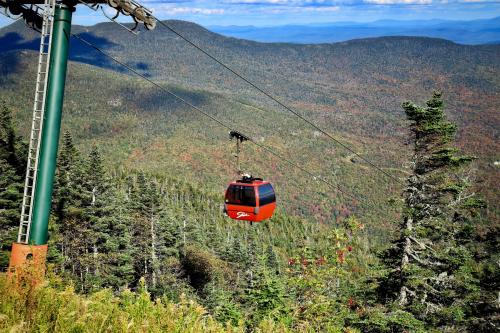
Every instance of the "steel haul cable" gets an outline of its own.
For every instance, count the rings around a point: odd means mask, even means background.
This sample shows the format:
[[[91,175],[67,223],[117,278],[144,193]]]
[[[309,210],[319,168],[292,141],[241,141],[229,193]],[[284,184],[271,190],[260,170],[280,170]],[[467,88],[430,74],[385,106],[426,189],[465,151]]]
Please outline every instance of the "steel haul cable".
[[[229,125],[201,109],[180,96],[161,85],[155,82],[128,65],[103,51],[99,48],[86,40],[77,35],[72,34],[72,37],[103,55],[107,57],[153,85],[159,89],[178,99],[187,105],[230,131],[235,130]],[[267,146],[259,143],[255,140],[247,136],[250,142],[281,160],[286,162],[292,166],[305,173],[317,180],[319,180],[333,189],[355,200],[362,202],[367,202],[333,184],[322,177],[314,174],[296,163],[282,156]]]
[[[263,94],[288,111],[317,130],[330,139],[362,160],[386,176],[398,183],[404,186],[405,184],[397,178],[385,171],[380,167],[358,153],[354,150],[331,135],[310,120],[306,118],[296,111],[282,102],[278,99],[255,83],[251,81],[235,70],[230,67],[210,53],[166,23],[153,16],[159,23],[170,31],[217,63],[243,81],[258,91]]]
[[[181,101],[195,110],[199,112],[227,129],[234,130],[228,125],[189,102],[180,96],[151,80],[128,65],[101,50],[101,49],[77,35],[73,34],[70,35],[82,43],[111,59],[118,64],[126,68],[133,73],[162,90]],[[351,198],[360,202],[364,202],[369,206],[378,210],[380,210],[369,203],[344,190],[328,181],[321,176],[315,175],[311,172],[290,160],[283,157],[270,148],[262,144],[260,144],[252,138],[248,137],[250,142],[278,158],[284,161],[312,177],[314,180],[318,180],[335,190]]]

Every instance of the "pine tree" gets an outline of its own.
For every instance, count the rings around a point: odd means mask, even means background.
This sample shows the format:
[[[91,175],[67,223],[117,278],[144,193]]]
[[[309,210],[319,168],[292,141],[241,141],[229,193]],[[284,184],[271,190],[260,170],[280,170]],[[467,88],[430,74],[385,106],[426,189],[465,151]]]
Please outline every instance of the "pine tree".
[[[54,206],[54,212],[58,220],[61,221],[64,219],[65,210],[75,202],[77,198],[75,195],[74,171],[77,166],[79,158],[78,152],[74,146],[72,136],[67,130],[63,135],[62,146],[60,150],[57,167],[53,198]]]
[[[269,258],[266,252],[255,256],[251,264],[253,268],[249,271],[247,287],[245,291],[244,300],[247,308],[252,310],[251,316],[253,322],[258,323],[263,319],[268,317],[277,319],[289,312],[288,304],[283,280],[278,276],[274,270],[270,270],[267,265]]]
[[[478,273],[478,278],[480,282],[481,293],[478,299],[471,305],[473,309],[473,316],[470,327],[470,331],[479,332],[494,332],[499,330],[500,326],[500,306],[499,301],[500,279],[500,271],[499,267],[500,257],[500,226],[492,226],[490,230],[484,234],[478,234],[475,255],[480,263]]]
[[[470,311],[468,303],[477,296],[477,283],[472,274],[473,258],[468,247],[472,238],[471,227],[474,210],[483,204],[467,191],[468,182],[464,175],[464,168],[474,157],[462,155],[452,146],[451,142],[456,131],[456,126],[445,119],[443,101],[440,93],[435,93],[423,108],[407,101],[402,105],[411,123],[411,130],[414,136],[413,170],[404,193],[406,210],[399,231],[399,235],[390,248],[382,254],[382,258],[388,269],[387,275],[381,280],[380,291],[381,299],[394,309],[407,311],[420,320],[434,327],[447,327],[453,329],[463,326]]]
[[[86,224],[92,233],[86,243],[92,248],[86,249],[85,254],[90,269],[86,279],[88,288],[91,286],[98,286],[104,283],[101,279],[101,270],[104,258],[107,254],[103,247],[107,240],[109,233],[107,215],[115,213],[109,210],[114,193],[110,188],[108,177],[105,173],[100,154],[96,147],[93,147],[86,161],[84,169],[82,189],[86,193],[84,202],[82,202],[82,208],[84,208],[82,219],[89,222]]]
[[[72,137],[69,132],[64,132],[62,148],[58,160],[53,205],[57,226],[59,233],[58,237],[60,253],[63,259],[62,270],[69,274],[76,279],[79,290],[86,291],[91,287],[87,278],[91,276],[92,260],[92,239],[94,235],[91,228],[87,209],[90,205],[92,196],[88,189],[88,183],[86,175],[85,160],[81,158],[79,151],[74,146]]]
[[[205,286],[204,291],[205,297],[203,305],[207,307],[215,318],[222,323],[230,323],[234,325],[238,325],[238,323],[242,318],[242,312],[239,305],[234,301],[234,297],[231,292],[219,284],[212,282]]]
[[[266,252],[267,264],[268,268],[276,274],[280,274],[279,260],[277,255],[272,245],[270,244],[269,244]]]
[[[102,215],[97,223],[92,226],[96,229],[101,236],[102,244],[97,244],[99,254],[97,259],[99,269],[98,274],[98,282],[104,287],[110,287],[116,290],[130,287],[134,279],[134,244],[131,231],[134,221],[127,206],[126,196],[124,192],[112,187],[105,192],[106,201],[102,208]]]
[[[158,270],[158,263],[156,249],[157,241],[158,205],[159,201],[157,188],[154,183],[147,179],[144,173],[140,172],[134,185],[131,191],[131,197],[130,206],[134,216],[133,234],[135,246],[134,258],[135,262],[136,282],[142,277],[146,277],[146,282],[151,285],[149,289],[155,289],[157,284]]]
[[[11,245],[16,239],[17,230],[18,230],[24,184],[23,180],[26,164],[26,157],[27,148],[20,138],[16,136],[15,130],[12,121],[12,116],[10,110],[3,101],[0,105],[0,270],[4,269],[8,264],[7,253]]]

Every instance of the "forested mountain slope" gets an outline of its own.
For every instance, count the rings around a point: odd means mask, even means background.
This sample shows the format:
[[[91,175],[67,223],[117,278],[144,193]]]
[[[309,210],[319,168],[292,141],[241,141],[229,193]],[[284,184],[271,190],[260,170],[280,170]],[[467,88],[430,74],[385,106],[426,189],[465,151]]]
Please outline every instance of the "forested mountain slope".
[[[404,166],[409,152],[404,145],[407,135],[400,106],[403,99],[424,100],[432,90],[438,89],[444,92],[451,119],[459,123],[459,141],[465,149],[479,156],[478,166],[487,184],[494,184],[500,173],[494,165],[499,147],[498,143],[500,67],[500,46],[465,46],[438,39],[397,37],[357,40],[342,43],[313,45],[265,44],[223,37],[191,23],[179,21],[166,21],[171,25],[239,71],[380,165],[398,176],[404,176]],[[223,112],[222,116],[247,133],[277,147],[278,151],[298,162],[308,161],[315,172],[342,179],[342,183],[358,194],[371,196],[352,184],[361,181],[345,175],[359,172],[387,190],[389,181],[360,161],[354,166],[347,151],[336,145],[240,81],[224,71],[221,67],[160,26],[154,31],[134,36],[110,23],[104,23],[91,27],[74,27],[73,31],[152,78],[170,84],[177,84],[189,89],[200,89],[217,94],[210,99],[203,97],[195,102],[203,104],[209,100],[215,103],[207,108],[211,111]],[[151,110],[164,110],[178,103],[151,89],[144,96],[139,92],[147,83],[143,82],[123,87],[125,99],[106,91],[107,99],[98,104],[118,105],[116,109],[124,109],[131,102],[146,115],[153,116]],[[37,49],[37,36],[18,22],[0,31],[0,50]],[[124,70],[73,39],[72,44],[72,59],[119,71]],[[144,151],[144,145],[137,154],[145,156],[146,164],[164,163],[165,158],[150,148]],[[280,177],[275,167],[256,163],[266,175],[285,178],[291,170],[285,166]],[[83,85],[77,89],[87,89],[87,100],[99,92]],[[169,124],[190,126],[176,118],[168,118]],[[7,61],[7,71],[16,71],[27,65],[15,66]],[[183,144],[195,140],[192,135],[183,136]],[[485,187],[492,198],[496,190],[490,185]],[[186,109],[182,116],[191,117],[194,111]],[[228,154],[218,154],[220,161],[227,159]],[[154,126],[163,133],[161,127],[155,120]],[[203,159],[204,151],[200,150],[199,158]],[[140,136],[145,134],[133,131]]]
[[[453,103],[451,110],[461,115],[465,109],[485,110],[484,114],[489,118],[498,101],[494,98],[499,86],[500,45],[466,46],[439,39],[403,37],[392,37],[356,40],[341,43],[312,45],[276,44],[259,43],[220,36],[192,23],[180,21],[166,21],[172,26],[240,72],[281,98],[316,118],[326,117],[327,124],[336,129],[356,128],[356,132],[362,130],[364,135],[375,135],[400,125],[391,121],[403,119],[399,110],[400,101],[406,98],[423,99],[431,89],[442,89]],[[153,78],[208,90],[225,92],[254,103],[258,101],[268,101],[205,56],[161,26],[156,30],[135,36],[111,23],[105,23],[90,27],[74,27],[74,32]],[[19,22],[0,30],[0,51],[23,48],[37,49],[36,35]],[[116,66],[109,61],[77,41],[72,41],[72,59],[104,67]],[[481,127],[491,126],[492,117],[481,122]],[[355,112],[363,112],[365,120],[354,118]],[[474,120],[466,115],[464,123]],[[483,98],[471,98],[478,95]]]
[[[92,145],[98,146],[108,167],[118,170],[142,170],[187,180],[192,183],[221,194],[229,181],[235,178],[234,143],[229,141],[227,130],[176,100],[163,94],[148,84],[134,78],[86,65],[71,62],[67,82],[63,128],[73,134],[77,146],[87,153]],[[381,210],[372,213],[371,205],[386,206],[387,201],[383,194],[388,189],[393,189],[373,170],[363,165],[348,152],[334,149],[325,141],[317,142],[317,134],[303,129],[290,119],[282,119],[282,115],[274,111],[259,110],[221,95],[203,91],[195,91],[169,85],[165,86],[218,118],[237,124],[246,130],[252,128],[249,124],[265,129],[267,120],[279,124],[283,129],[296,132],[285,137],[281,137],[269,130],[260,132],[256,139],[316,174],[321,174],[334,184],[359,196],[363,201],[344,196],[283,161],[248,143],[244,145],[242,164],[245,169],[275,182],[281,207],[294,214],[311,216],[320,221],[329,222],[353,212],[374,220],[388,212]],[[28,135],[30,117],[31,91],[29,83],[35,69],[35,58],[33,53],[5,53],[0,68],[6,68],[10,58],[18,62],[19,71],[1,77],[2,95],[9,105],[15,106],[14,113],[24,135]],[[383,231],[388,220],[378,221],[376,228]],[[367,180],[358,176],[359,171],[373,179]],[[353,137],[352,142],[358,150],[362,148]],[[266,114],[265,118],[254,118],[255,114]],[[376,151],[380,153],[382,149],[378,147]],[[397,157],[397,151],[391,155]]]

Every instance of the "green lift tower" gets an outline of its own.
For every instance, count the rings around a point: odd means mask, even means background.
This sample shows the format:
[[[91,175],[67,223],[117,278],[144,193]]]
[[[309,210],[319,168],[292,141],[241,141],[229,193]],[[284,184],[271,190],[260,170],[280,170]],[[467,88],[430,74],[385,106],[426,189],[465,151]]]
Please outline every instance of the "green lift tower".
[[[133,32],[139,23],[143,23],[148,30],[154,29],[156,22],[151,12],[132,0],[106,0],[90,1],[84,0],[34,0],[30,1],[0,0],[0,5],[12,14],[22,16],[28,25],[41,33],[41,37],[32,122],[27,169],[19,230],[17,242],[13,244],[8,272],[14,273],[22,269],[33,275],[38,282],[44,276],[47,251],[48,229],[60,133],[64,93],[70,41],[72,16],[77,4],[82,3],[96,10],[103,4],[107,4],[116,9],[117,15],[109,19],[114,20],[120,12],[125,12],[133,17],[136,25],[131,29],[124,27]]]

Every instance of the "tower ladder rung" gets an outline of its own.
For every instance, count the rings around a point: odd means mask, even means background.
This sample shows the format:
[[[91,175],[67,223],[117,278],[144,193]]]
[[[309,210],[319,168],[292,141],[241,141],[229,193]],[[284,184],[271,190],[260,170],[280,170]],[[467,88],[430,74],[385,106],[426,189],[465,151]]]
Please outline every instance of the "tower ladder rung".
[[[50,67],[50,57],[56,0],[44,0],[43,22],[40,43],[39,54],[33,111],[31,134],[29,142],[28,157],[22,206],[18,238],[18,243],[28,243],[31,227],[38,168],[38,164],[42,131],[46,100],[48,79]]]

